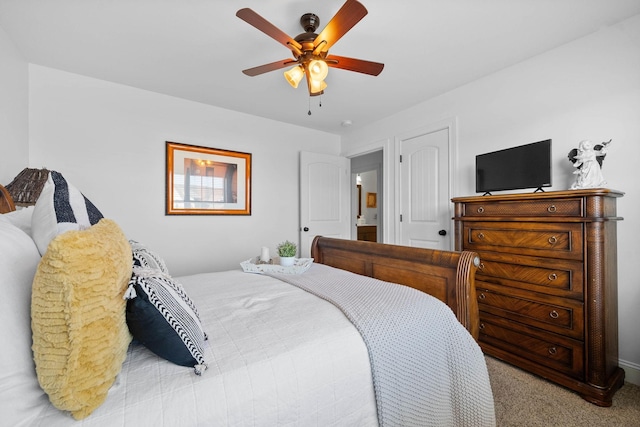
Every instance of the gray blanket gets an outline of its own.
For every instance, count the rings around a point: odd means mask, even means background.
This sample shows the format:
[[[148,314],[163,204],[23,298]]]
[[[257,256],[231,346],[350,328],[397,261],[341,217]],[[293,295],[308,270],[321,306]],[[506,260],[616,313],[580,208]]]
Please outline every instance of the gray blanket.
[[[484,356],[474,339],[459,322],[448,306],[435,298],[409,287],[392,284],[315,263],[306,273],[298,275],[272,274],[270,275],[305,290],[336,305],[359,331],[369,351],[379,424],[383,426],[495,426],[494,403]]]

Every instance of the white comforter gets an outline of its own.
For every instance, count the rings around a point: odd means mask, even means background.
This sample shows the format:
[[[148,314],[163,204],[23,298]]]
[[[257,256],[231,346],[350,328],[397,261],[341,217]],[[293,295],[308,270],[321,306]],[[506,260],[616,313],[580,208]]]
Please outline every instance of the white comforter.
[[[209,339],[206,356],[209,368],[202,376],[195,376],[192,369],[174,365],[157,357],[141,346],[132,344],[122,370],[105,403],[86,419],[77,421],[50,405],[44,392],[39,400],[40,406],[20,415],[24,425],[49,427],[62,426],[129,426],[133,427],[220,426],[377,426],[376,408],[367,349],[358,332],[336,307],[300,289],[266,276],[243,273],[239,270],[177,278],[196,304]],[[11,402],[2,402],[2,407],[11,411]]]

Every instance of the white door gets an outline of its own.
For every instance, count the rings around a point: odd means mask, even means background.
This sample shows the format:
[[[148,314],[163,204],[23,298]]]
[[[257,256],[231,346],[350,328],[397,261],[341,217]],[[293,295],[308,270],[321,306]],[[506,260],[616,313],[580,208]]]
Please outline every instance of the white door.
[[[412,135],[400,140],[400,153],[401,157],[400,172],[400,205],[401,209],[400,232],[400,244],[408,246],[445,250],[450,250],[450,227],[451,223],[449,185],[449,128],[442,128]]]
[[[300,253],[302,257],[310,257],[311,244],[315,236],[319,235],[329,237],[350,239],[350,164],[349,159],[337,156],[305,152],[301,152],[300,161]]]

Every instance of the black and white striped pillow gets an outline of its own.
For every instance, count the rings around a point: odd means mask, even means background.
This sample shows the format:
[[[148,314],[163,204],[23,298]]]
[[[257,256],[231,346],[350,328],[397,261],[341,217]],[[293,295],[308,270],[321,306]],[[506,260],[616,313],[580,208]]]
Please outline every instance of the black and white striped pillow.
[[[35,205],[31,220],[32,237],[41,255],[44,255],[51,240],[66,231],[87,229],[104,217],[99,210],[77,189],[72,185],[59,173],[55,171],[50,171],[49,176]]]
[[[154,251],[153,251],[143,244],[133,240],[129,240],[132,250],[134,267],[146,268],[159,271],[165,274],[170,274],[163,259]]]
[[[133,337],[159,356],[178,365],[193,367],[196,374],[200,375],[207,367],[204,356],[204,348],[207,337],[202,327],[198,312],[193,301],[189,298],[181,284],[160,270],[134,266],[128,290],[126,296],[127,300],[126,318],[129,329]]]

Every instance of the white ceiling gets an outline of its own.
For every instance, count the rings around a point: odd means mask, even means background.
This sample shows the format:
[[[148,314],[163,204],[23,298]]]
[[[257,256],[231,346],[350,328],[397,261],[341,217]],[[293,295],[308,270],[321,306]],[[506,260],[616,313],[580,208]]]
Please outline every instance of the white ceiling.
[[[320,31],[343,4],[344,0],[35,0],[0,0],[0,25],[28,62],[337,134],[346,132],[341,121],[352,120],[352,130],[457,87],[640,13],[640,0],[360,0],[370,13],[330,49],[329,53],[385,63],[385,68],[378,77],[330,68],[325,95],[309,100],[304,83],[297,89],[290,88],[280,70],[249,78],[240,70],[287,58],[292,55],[285,47],[235,16],[237,9],[249,7],[292,37],[303,32],[298,20],[303,13],[312,12],[320,17]]]

